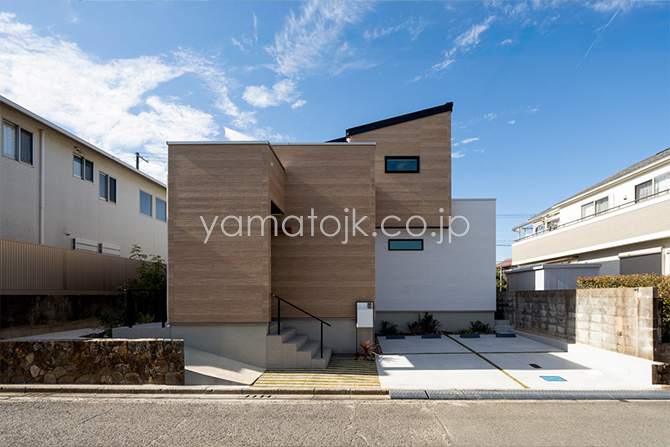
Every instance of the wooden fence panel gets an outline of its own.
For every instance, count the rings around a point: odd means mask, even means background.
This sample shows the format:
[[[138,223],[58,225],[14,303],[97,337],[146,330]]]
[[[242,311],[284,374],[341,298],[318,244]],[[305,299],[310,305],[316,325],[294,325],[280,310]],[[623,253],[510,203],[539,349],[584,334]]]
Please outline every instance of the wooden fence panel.
[[[83,252],[36,244],[4,239],[0,239],[0,293],[5,294],[20,293],[18,294],[47,292],[51,294],[62,292],[113,292],[129,278],[134,276],[139,262],[131,259],[100,254]]]

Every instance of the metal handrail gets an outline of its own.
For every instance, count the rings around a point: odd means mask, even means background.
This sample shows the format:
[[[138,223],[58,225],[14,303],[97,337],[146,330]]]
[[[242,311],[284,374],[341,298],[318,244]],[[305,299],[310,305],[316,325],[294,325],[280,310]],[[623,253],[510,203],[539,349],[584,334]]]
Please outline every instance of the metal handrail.
[[[666,189],[633,201],[610,208],[606,210],[583,217],[569,222],[545,229],[538,233],[527,234],[520,238],[515,242],[523,241],[553,231],[574,225],[585,221],[591,219],[625,208],[627,208],[648,200],[670,193],[670,189]]]
[[[330,327],[332,325],[317,317],[282,298],[273,293],[269,294],[278,300],[277,316],[278,314],[277,323],[277,335],[281,335],[281,303],[282,301],[300,311],[314,319],[320,321],[320,333],[321,337],[320,344],[320,350],[321,358],[323,358],[323,323]]]

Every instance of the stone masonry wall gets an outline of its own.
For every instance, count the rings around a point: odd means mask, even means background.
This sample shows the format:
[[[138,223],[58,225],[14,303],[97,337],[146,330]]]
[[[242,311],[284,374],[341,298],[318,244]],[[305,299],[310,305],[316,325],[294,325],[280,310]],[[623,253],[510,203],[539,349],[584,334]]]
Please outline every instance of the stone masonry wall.
[[[508,319],[518,330],[559,339],[574,343],[579,343],[624,354],[668,363],[668,344],[661,344],[659,301],[655,287],[637,288],[590,289],[510,292],[499,292],[497,301],[498,305],[497,314],[504,319]]]
[[[53,340],[31,341],[0,341],[0,383],[123,384],[165,384],[184,385],[184,340],[158,339],[139,339],[135,340],[113,339],[92,339],[63,341]]]

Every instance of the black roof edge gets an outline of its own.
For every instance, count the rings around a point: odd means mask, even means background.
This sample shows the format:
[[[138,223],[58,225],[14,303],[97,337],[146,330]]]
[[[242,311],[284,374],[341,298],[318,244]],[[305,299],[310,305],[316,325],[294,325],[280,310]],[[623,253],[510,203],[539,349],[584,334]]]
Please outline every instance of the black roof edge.
[[[332,143],[343,142],[347,142],[347,137],[342,137],[340,138],[335,139],[327,141],[325,142],[327,143]]]
[[[453,111],[453,102],[448,102],[443,105],[406,114],[359,126],[354,127],[346,130],[347,137],[358,134],[363,133],[382,128],[418,119],[427,117],[441,113]]]

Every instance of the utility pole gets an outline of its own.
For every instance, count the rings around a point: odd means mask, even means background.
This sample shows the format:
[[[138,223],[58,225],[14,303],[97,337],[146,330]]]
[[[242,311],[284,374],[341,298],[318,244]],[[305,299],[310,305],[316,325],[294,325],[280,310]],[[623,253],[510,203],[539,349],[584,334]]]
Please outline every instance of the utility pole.
[[[140,168],[140,160],[142,160],[148,163],[149,163],[148,160],[141,156],[139,152],[137,152],[135,153],[136,157],[136,169],[139,170]]]

